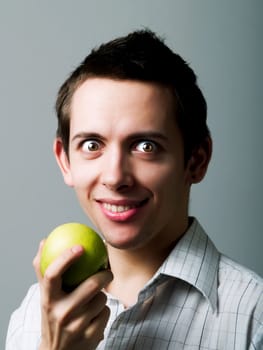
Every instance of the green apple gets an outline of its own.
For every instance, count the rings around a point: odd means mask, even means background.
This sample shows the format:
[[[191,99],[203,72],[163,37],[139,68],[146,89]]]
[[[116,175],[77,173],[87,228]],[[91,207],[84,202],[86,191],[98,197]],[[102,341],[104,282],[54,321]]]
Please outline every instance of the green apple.
[[[106,269],[108,265],[108,257],[106,248],[104,243],[100,236],[92,229],[84,224],[76,223],[66,223],[57,227],[50,233],[45,242],[42,250],[40,262],[40,269],[43,276],[48,266],[68,248],[72,247],[75,245],[80,245],[84,248],[84,252],[77,261],[70,266],[62,276],[62,282],[64,290],[72,290],[87,278],[100,270]]]

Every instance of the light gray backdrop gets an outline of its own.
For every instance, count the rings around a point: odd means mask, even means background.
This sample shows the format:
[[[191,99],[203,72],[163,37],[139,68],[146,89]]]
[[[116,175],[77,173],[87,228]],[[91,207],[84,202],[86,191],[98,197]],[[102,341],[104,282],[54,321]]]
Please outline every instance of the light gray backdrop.
[[[69,221],[86,221],[71,190],[64,185],[52,155],[52,142],[56,126],[53,106],[57,89],[68,74],[87,54],[93,46],[117,36],[148,26],[167,38],[167,43],[187,60],[195,70],[208,103],[209,123],[214,140],[214,155],[206,180],[194,188],[191,203],[191,213],[198,216],[219,249],[236,260],[263,275],[262,252],[262,180],[263,176],[262,157],[263,101],[262,84],[263,78],[262,69],[263,55],[262,44],[263,22],[263,2],[259,0],[244,1],[240,0],[191,0],[126,0],[74,1],[0,0],[0,91],[1,135],[0,139],[1,165],[0,179],[1,193],[1,262],[0,348],[4,348],[4,341],[9,317],[12,310],[19,305],[29,286],[35,279],[31,263],[40,239],[48,234],[58,224]]]

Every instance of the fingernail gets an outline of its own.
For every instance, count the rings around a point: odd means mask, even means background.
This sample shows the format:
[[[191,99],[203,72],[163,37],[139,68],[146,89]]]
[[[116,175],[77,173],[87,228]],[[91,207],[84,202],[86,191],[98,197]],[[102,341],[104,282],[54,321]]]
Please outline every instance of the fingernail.
[[[84,249],[83,248],[81,245],[75,245],[77,246],[73,246],[71,249],[73,253],[78,253],[83,252]]]

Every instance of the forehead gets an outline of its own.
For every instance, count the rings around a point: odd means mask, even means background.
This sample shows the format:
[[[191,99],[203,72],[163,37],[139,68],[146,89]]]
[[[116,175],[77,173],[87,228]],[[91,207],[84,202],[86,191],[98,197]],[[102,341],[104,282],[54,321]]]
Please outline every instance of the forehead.
[[[174,96],[170,88],[154,83],[125,80],[114,80],[106,78],[89,78],[77,88],[72,98],[71,111],[71,119],[70,126],[71,132],[75,131],[80,128],[114,128],[118,126],[131,129],[146,128],[166,128],[176,125],[176,105]]]

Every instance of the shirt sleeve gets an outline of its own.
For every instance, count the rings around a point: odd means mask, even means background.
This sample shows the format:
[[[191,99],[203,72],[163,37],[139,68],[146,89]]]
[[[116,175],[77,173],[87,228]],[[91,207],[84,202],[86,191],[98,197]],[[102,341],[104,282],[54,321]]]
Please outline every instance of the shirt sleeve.
[[[252,325],[252,330],[254,330],[254,334],[250,345],[249,350],[263,350],[263,295],[262,293],[255,309],[254,318]]]
[[[30,287],[30,288],[19,308],[12,313],[8,327],[5,350],[37,350],[40,342],[41,330],[41,321],[40,304],[39,287],[36,283]]]
[[[261,326],[255,336],[249,349],[250,350],[263,350],[263,326]]]

